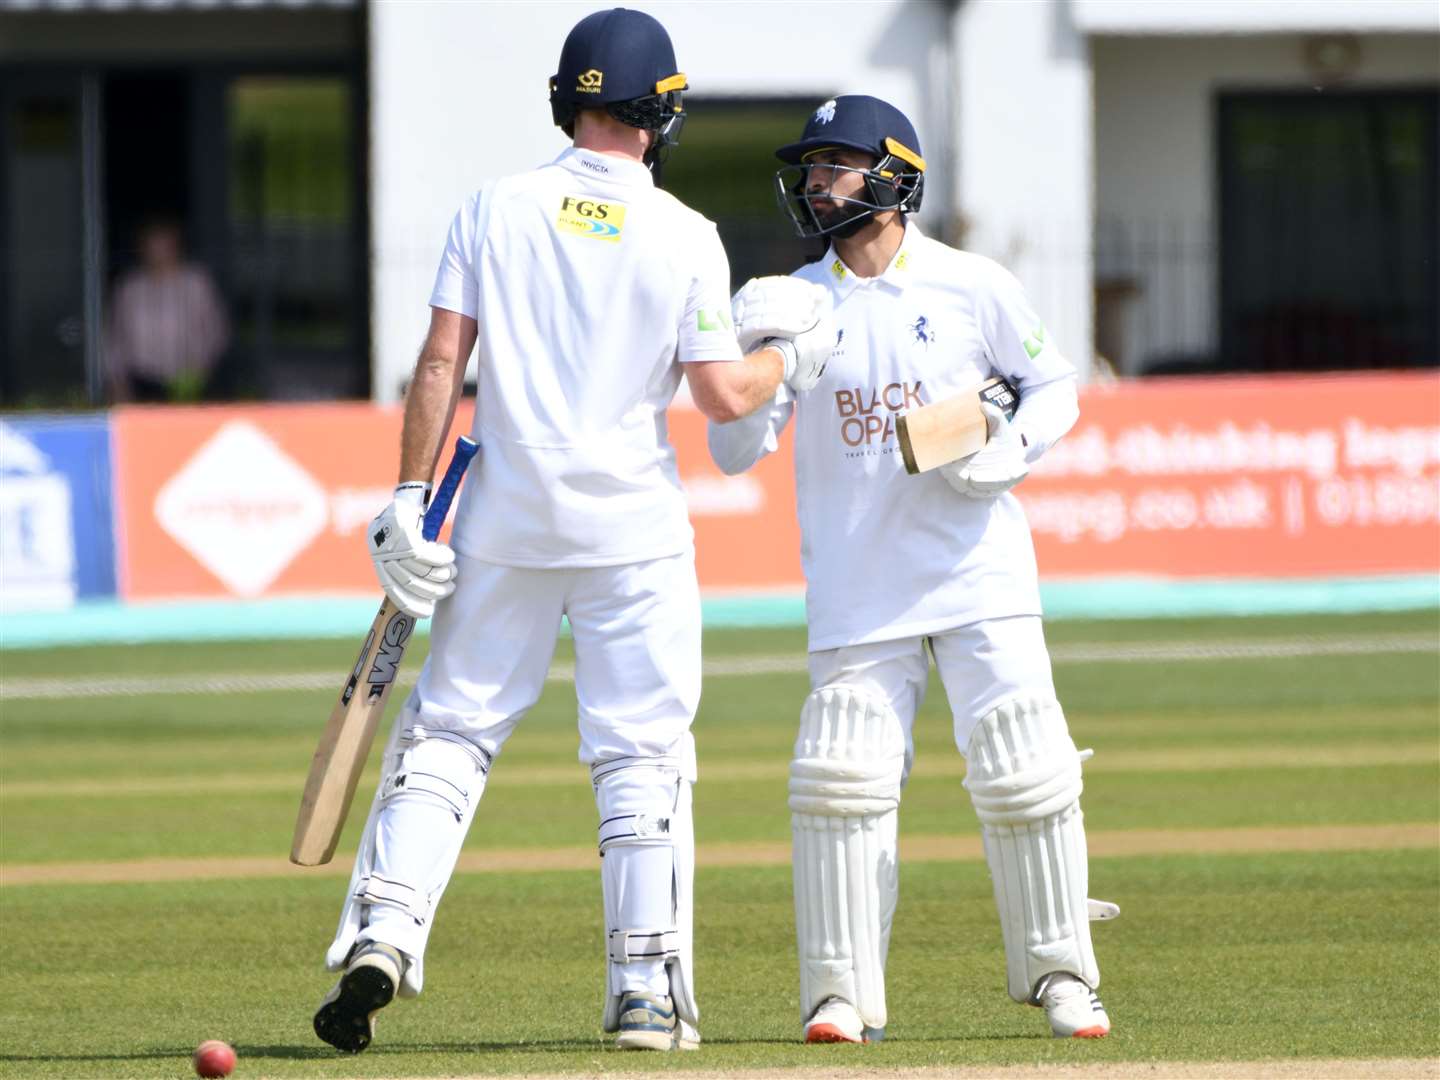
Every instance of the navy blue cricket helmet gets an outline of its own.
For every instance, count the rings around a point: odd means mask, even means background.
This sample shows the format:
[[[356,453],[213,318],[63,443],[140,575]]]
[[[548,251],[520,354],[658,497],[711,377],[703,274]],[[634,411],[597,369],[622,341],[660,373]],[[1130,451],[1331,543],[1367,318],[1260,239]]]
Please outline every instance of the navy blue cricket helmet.
[[[672,43],[663,25],[651,15],[631,9],[615,8],[591,14],[575,25],[563,44],[557,74],[548,81],[553,122],[572,137],[576,112],[586,108],[601,108],[626,125],[654,132],[656,136],[645,159],[653,168],[661,150],[677,144],[685,116],[681,93],[688,88],[685,75],[678,71]]]
[[[877,212],[893,210],[909,214],[920,209],[926,165],[913,124],[897,108],[875,97],[857,94],[836,96],[820,105],[808,120],[799,141],[782,146],[775,155],[787,165],[776,173],[776,198],[803,237],[831,235],[843,238],[856,234]],[[872,155],[876,162],[868,169],[810,163],[813,154],[830,149],[852,150]],[[834,195],[830,190],[838,177],[848,172],[864,176],[864,197]],[[811,199],[825,203],[827,208],[818,212]],[[829,205],[835,202],[841,204],[838,210]]]

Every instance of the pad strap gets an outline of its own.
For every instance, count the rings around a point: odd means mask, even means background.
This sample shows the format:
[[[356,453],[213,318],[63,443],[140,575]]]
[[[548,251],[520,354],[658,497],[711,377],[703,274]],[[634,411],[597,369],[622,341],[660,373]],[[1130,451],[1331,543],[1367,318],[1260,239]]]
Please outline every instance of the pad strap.
[[[420,925],[426,924],[432,907],[422,894],[412,887],[401,882],[384,879],[372,873],[359,881],[355,893],[356,899],[361,903],[379,905],[398,909],[406,912]]]
[[[675,929],[655,930],[616,930],[609,931],[607,945],[607,955],[612,962],[621,964],[650,959],[667,959],[677,956],[679,952],[679,938]]]

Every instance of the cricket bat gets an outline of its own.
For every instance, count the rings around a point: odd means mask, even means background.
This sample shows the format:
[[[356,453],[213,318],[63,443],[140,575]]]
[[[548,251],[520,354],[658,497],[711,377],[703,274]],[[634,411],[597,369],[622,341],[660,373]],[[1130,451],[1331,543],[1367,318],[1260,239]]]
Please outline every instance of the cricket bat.
[[[918,474],[973,454],[984,446],[988,435],[986,419],[980,407],[984,401],[1000,408],[1011,419],[1019,405],[1019,395],[1013,386],[1002,377],[994,377],[979,385],[939,401],[902,414],[896,421],[897,436],[905,468],[908,474]]]
[[[416,620],[398,609],[387,595],[374,620],[354,666],[329,717],[314,754],[301,801],[290,854],[291,862],[305,867],[327,864],[332,858]],[[450,464],[423,517],[422,534],[426,540],[436,540],[467,466],[478,450],[478,443],[462,435],[457,441]]]

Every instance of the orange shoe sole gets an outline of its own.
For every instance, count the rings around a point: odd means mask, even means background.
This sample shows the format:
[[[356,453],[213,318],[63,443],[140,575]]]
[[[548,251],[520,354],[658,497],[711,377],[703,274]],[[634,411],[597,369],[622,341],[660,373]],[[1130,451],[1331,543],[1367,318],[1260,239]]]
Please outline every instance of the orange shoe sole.
[[[1100,1027],[1093,1027],[1076,1030],[1072,1035],[1071,1038],[1097,1039],[1106,1037],[1109,1033],[1109,1029]]]
[[[810,1044],[843,1043],[864,1043],[864,1039],[857,1040],[848,1036],[837,1027],[827,1023],[814,1024],[807,1030],[805,1036],[805,1043]]]

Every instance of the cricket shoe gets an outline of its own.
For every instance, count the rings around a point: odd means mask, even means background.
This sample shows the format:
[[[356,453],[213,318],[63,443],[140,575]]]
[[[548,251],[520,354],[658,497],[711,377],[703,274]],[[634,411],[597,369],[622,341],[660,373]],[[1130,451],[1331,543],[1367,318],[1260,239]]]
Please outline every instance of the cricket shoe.
[[[359,1053],[367,1048],[373,1036],[375,1014],[394,1000],[405,964],[403,955],[394,947],[378,942],[362,942],[352,954],[344,973],[322,1002],[314,1018],[314,1030],[321,1040],[344,1052]]]
[[[697,1031],[677,1015],[672,999],[668,996],[630,990],[623,995],[620,1006],[619,1026],[616,1044],[618,1049],[663,1051],[699,1049],[700,1037]]]
[[[1037,995],[1038,1002],[1045,1010],[1054,1036],[1058,1038],[1102,1038],[1109,1034],[1111,1025],[1102,1003],[1094,990],[1078,977],[1068,973],[1056,973],[1045,978],[1040,984]]]
[[[821,1003],[804,1027],[804,1042],[808,1044],[829,1043],[863,1043],[869,1041],[863,1022],[854,1005],[838,997],[830,997]]]

